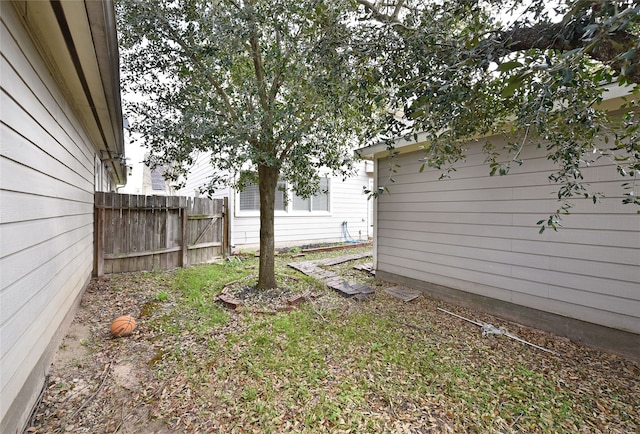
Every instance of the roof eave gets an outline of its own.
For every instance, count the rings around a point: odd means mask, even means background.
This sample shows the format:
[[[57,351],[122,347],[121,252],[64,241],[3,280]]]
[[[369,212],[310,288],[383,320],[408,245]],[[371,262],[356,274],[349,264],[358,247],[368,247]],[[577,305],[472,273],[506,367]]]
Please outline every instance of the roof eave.
[[[55,79],[59,84],[68,102],[81,122],[89,138],[100,157],[111,167],[115,184],[126,184],[126,165],[121,164],[124,159],[124,140],[119,71],[119,55],[115,22],[115,10],[112,0],[96,1],[55,0],[43,1],[13,0],[14,4]]]

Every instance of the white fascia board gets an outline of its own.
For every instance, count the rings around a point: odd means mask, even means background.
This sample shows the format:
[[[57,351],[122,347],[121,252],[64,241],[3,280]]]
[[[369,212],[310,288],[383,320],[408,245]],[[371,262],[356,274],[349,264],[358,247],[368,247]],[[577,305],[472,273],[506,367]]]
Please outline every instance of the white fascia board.
[[[376,158],[376,156],[382,153],[388,154],[391,150],[388,148],[388,144],[384,142],[380,142],[369,146],[357,149],[353,152],[359,157],[368,160],[372,160]],[[408,136],[397,138],[393,140],[393,150],[401,150],[406,147],[426,142],[427,133],[421,132],[420,133],[412,134]]]

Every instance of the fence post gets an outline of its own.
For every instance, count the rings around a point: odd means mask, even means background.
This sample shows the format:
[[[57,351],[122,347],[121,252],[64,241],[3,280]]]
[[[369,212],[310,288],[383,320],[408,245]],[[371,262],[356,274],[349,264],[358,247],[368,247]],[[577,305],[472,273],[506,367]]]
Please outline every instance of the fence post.
[[[189,211],[191,204],[191,198],[189,198],[185,207],[178,210],[182,212],[181,219],[181,230],[182,234],[181,247],[181,267],[185,268],[188,267],[188,217]]]
[[[223,197],[223,232],[222,253],[224,258],[228,257],[230,253],[229,248],[229,242],[230,242],[229,238],[230,222],[229,223],[230,216],[229,205],[229,201],[228,197]]]
[[[94,197],[94,244],[95,253],[94,258],[94,274],[96,277],[100,277],[104,275],[104,244],[105,230],[104,225],[105,219],[104,194],[102,194],[100,206],[98,206],[98,193]]]

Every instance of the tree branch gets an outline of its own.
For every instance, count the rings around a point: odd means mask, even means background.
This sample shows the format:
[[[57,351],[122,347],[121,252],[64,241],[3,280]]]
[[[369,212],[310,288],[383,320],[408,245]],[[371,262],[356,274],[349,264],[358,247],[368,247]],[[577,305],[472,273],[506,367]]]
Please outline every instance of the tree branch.
[[[498,32],[498,40],[507,52],[515,52],[531,49],[568,51],[581,48],[585,54],[596,60],[608,65],[619,74],[623,73],[623,68],[627,62],[634,67],[623,74],[632,82],[640,84],[640,48],[636,48],[633,57],[625,62],[618,57],[638,44],[638,36],[619,30],[598,36],[595,42],[585,41],[582,37],[582,32],[576,31],[575,24],[568,25],[570,18],[586,7],[584,2],[577,2],[573,9],[567,13],[564,20],[558,23],[542,23],[527,27],[516,27],[508,31]],[[401,22],[399,15],[402,8],[406,6],[404,0],[398,0],[391,15],[384,13],[375,2],[368,0],[355,0],[372,14],[374,20],[407,30],[411,30]],[[630,8],[620,13],[620,16],[632,13]]]
[[[397,21],[399,18],[399,14],[404,4],[404,0],[399,0],[391,17],[395,20]]]
[[[310,128],[316,121],[321,115],[321,113],[315,112],[310,118],[297,129],[296,134],[293,135],[294,138],[288,141],[285,145],[283,149],[278,157],[279,161],[283,163],[287,159],[292,148],[298,143],[296,138],[301,136],[303,132],[309,131]],[[281,140],[279,136],[275,141],[277,144]]]
[[[211,75],[206,67],[189,46],[186,42],[173,28],[167,18],[162,15],[155,14],[157,18],[161,21],[163,25],[174,41],[183,49],[187,56],[201,72],[213,87],[218,95],[222,99],[224,104],[227,109],[229,114],[232,119],[237,119],[237,115],[226,93],[219,82]]]
[[[271,85],[269,91],[268,100],[271,105],[274,101],[282,84],[282,79],[283,73],[286,67],[286,62],[283,61],[283,63],[277,70],[275,74]],[[280,35],[279,28],[276,27],[276,42],[279,52],[282,52],[282,47]],[[281,56],[282,59],[287,59],[289,56]]]
[[[262,107],[265,112],[269,112],[269,99],[266,90],[266,79],[264,73],[264,65],[260,49],[259,41],[257,36],[254,32],[250,38],[251,51],[256,79],[259,100]]]
[[[568,51],[576,49],[584,49],[586,54],[593,59],[609,65],[620,74],[625,63],[617,57],[638,41],[637,37],[625,31],[616,31],[592,44],[585,42],[576,32],[569,38],[565,37],[565,23],[543,23],[529,27],[517,27],[507,32],[503,32],[499,39],[503,43],[506,50],[513,52],[532,49]],[[636,66],[626,73],[626,77],[632,82],[640,84],[640,50],[636,50],[634,57],[629,62]]]
[[[233,5],[236,9],[240,11],[241,9],[241,8],[240,4],[233,0],[228,0],[229,3]]]
[[[274,102],[278,92],[282,84],[283,70],[286,68],[284,64],[281,68],[279,68],[274,77],[271,85],[269,94],[268,98],[270,105]]]

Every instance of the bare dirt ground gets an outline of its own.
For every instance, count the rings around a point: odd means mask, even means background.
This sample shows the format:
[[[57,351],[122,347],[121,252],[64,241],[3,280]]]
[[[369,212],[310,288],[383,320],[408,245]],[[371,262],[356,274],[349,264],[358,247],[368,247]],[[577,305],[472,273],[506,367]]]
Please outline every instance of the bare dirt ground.
[[[161,423],[154,421],[153,406],[140,405],[139,396],[160,391],[158,381],[154,379],[148,362],[155,356],[154,343],[141,326],[128,338],[114,338],[109,331],[111,320],[118,314],[130,314],[144,322],[144,313],[141,308],[151,301],[158,289],[152,286],[141,288],[132,273],[130,283],[137,286],[138,291],[122,291],[112,286],[110,278],[92,280],[85,293],[80,306],[67,334],[55,356],[42,401],[33,415],[28,432],[46,433],[53,432],[83,432],[166,433],[171,432]]]

